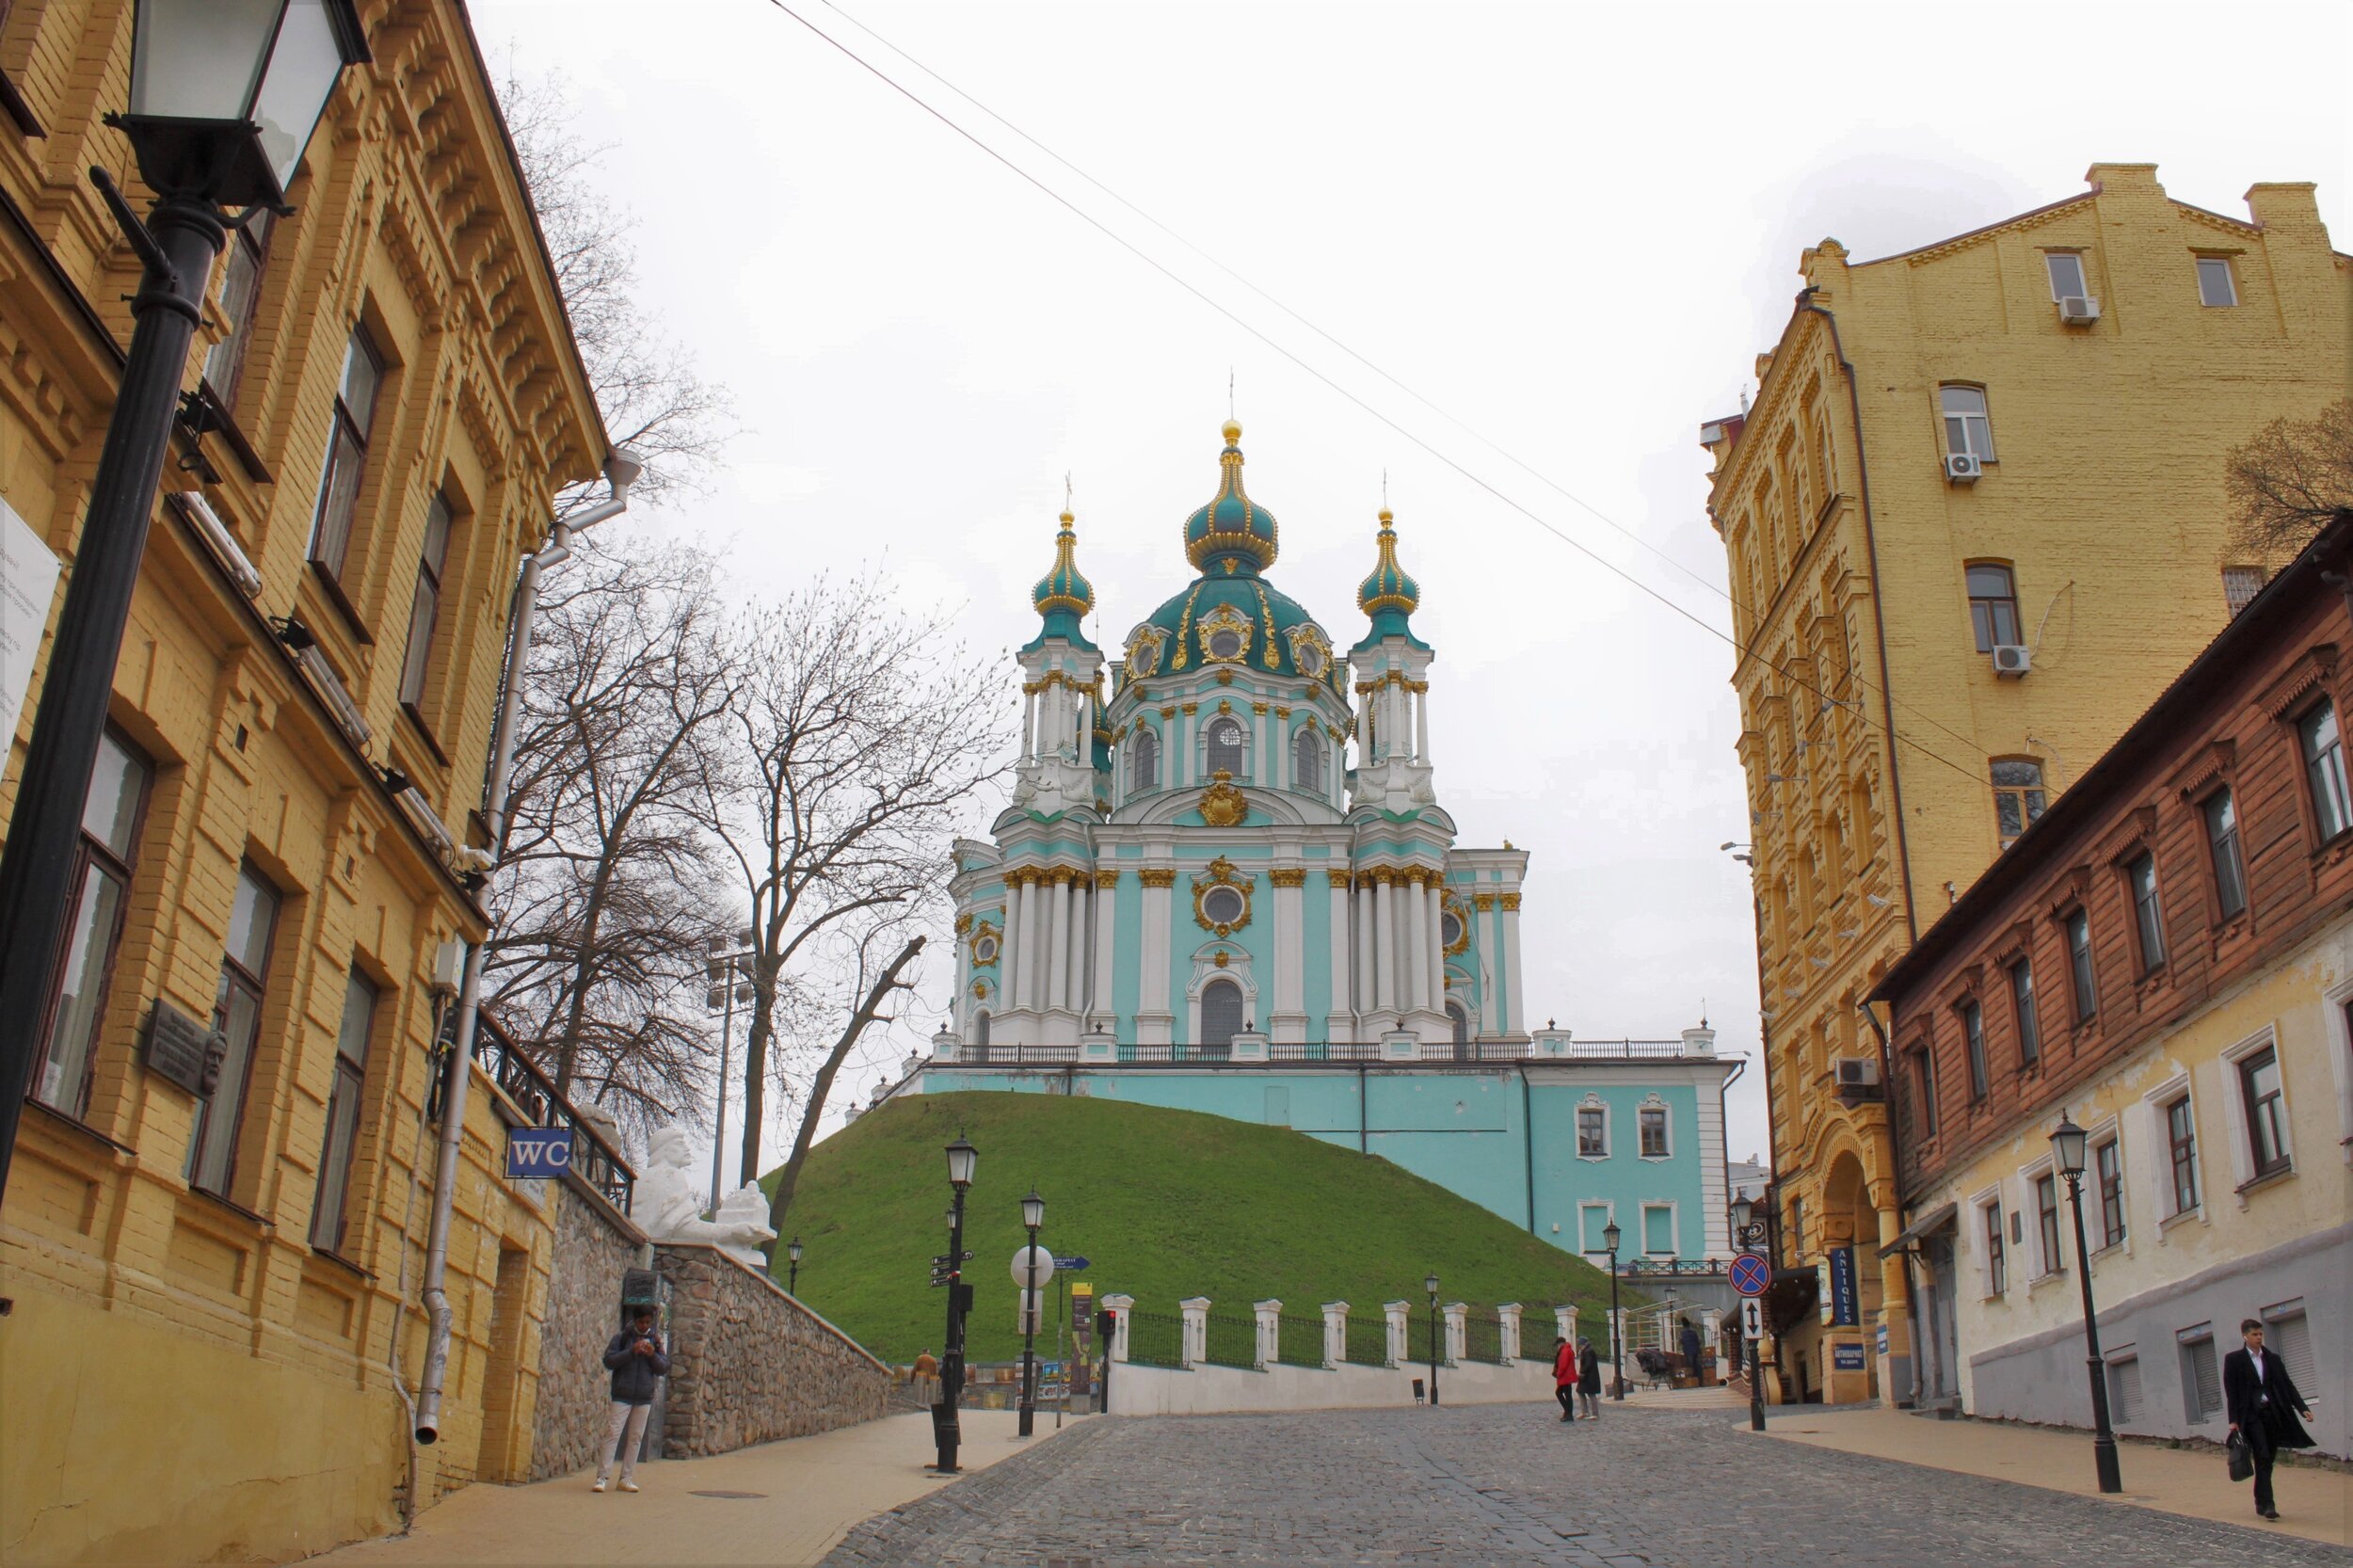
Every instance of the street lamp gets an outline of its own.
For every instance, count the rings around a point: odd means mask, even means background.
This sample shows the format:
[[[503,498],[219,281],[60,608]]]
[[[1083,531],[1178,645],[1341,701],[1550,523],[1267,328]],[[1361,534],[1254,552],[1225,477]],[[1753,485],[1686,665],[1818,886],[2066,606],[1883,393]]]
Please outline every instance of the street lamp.
[[[2089,1373],[2094,1423],[2094,1453],[2099,1490],[2104,1494],[2121,1494],[2121,1482],[2117,1447],[2111,1425],[2103,1358],[2099,1344],[2087,1241],[2084,1229],[2080,1190],[2086,1164],[2088,1133],[2062,1112],[2062,1121],[2050,1134],[2056,1163],[2066,1180],[2075,1233],[2077,1260],[2084,1314]]]
[[[1033,1188],[1021,1201],[1022,1219],[1029,1240],[1024,1256],[1025,1286],[1021,1306],[1024,1338],[1018,1435],[1026,1438],[1033,1433],[1035,1395],[1035,1363],[1033,1348],[1037,1313],[1037,1235],[1043,1222],[1046,1202]]]
[[[732,1015],[737,1002],[752,1003],[757,994],[750,964],[756,958],[755,933],[748,927],[735,933],[732,942],[725,936],[712,936],[708,941],[706,1007],[723,1014],[722,1059],[719,1073],[710,1206],[715,1214],[722,1198],[722,1177],[731,1053]]]
[[[1750,1254],[1767,1236],[1769,1227],[1766,1219],[1756,1216],[1753,1201],[1745,1195],[1738,1195],[1729,1207],[1735,1245],[1744,1254]],[[1744,1309],[1743,1336],[1751,1397],[1750,1411],[1752,1431],[1766,1431],[1760,1370],[1761,1334],[1753,1335],[1746,1332]],[[1757,1315],[1761,1328],[1763,1308],[1760,1298],[1748,1298],[1759,1300]]]
[[[804,1251],[804,1244],[797,1236],[788,1243],[789,1275],[788,1293],[797,1295],[797,1272]]]
[[[951,1225],[946,1277],[949,1295],[944,1351],[940,1371],[941,1399],[933,1408],[937,1470],[955,1474],[960,1433],[957,1410],[964,1371],[965,1316],[969,1301],[969,1288],[961,1279],[964,1208],[967,1192],[973,1181],[978,1150],[961,1134],[944,1149],[953,1198],[948,1214]]]
[[[1435,1272],[1426,1274],[1424,1284],[1430,1305],[1430,1402],[1433,1407],[1439,1403],[1438,1370],[1440,1358],[1439,1350],[1439,1279]]]
[[[67,921],[79,828],[189,355],[215,264],[238,209],[285,209],[284,191],[344,68],[370,59],[354,0],[295,0],[223,7],[215,0],[138,0],[133,34],[129,113],[106,118],[126,136],[155,201],[144,223],[101,168],[89,174],[142,265],[142,281],[129,307],[135,323],[51,651],[0,869],[0,1017],[14,1020],[0,1032],[0,1190],[4,1190],[39,1031],[28,1022],[46,1016],[51,973]]]
[[[1605,1225],[1603,1236],[1609,1259],[1611,1293],[1610,1332],[1612,1358],[1612,1400],[1622,1401],[1625,1398],[1623,1341],[1619,1301],[1618,1255],[1622,1239],[1622,1229],[1613,1218]]]

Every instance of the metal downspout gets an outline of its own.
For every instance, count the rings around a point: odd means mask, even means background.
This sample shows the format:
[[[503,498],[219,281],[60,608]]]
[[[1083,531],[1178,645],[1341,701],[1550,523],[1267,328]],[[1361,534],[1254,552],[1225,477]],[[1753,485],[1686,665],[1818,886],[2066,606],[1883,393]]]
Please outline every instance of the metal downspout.
[[[1523,1064],[1517,1070],[1523,1092],[1524,1166],[1526,1176],[1528,1228],[1531,1235],[1537,1235],[1537,1223],[1533,1176],[1533,1144],[1535,1133],[1532,1117],[1532,1098],[1529,1077]]]
[[[1368,1080],[1366,1064],[1360,1060],[1358,1064],[1359,1086],[1360,1135],[1360,1154],[1369,1154],[1369,1114],[1367,1103]]]

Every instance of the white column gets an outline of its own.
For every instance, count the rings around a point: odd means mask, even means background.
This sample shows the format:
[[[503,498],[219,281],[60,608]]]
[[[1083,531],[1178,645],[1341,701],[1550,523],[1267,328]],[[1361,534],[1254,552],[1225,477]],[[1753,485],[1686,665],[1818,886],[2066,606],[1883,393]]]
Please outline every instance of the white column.
[[[1497,1310],[1500,1323],[1500,1342],[1499,1358],[1506,1363],[1514,1363],[1522,1357],[1522,1304],[1517,1303],[1499,1304]]]
[[[1350,1021],[1353,1012],[1352,939],[1348,872],[1327,871],[1332,985],[1325,1028],[1327,1040],[1354,1036]]]
[[[1498,967],[1491,960],[1483,963],[1481,1014],[1481,1032],[1488,1036],[1502,1032],[1500,989]],[[1494,951],[1497,941],[1492,894],[1473,893],[1471,918],[1475,934],[1472,956],[1479,959]],[[1478,908],[1478,900],[1488,900],[1488,908]]]
[[[1173,1036],[1173,1023],[1168,1017],[1170,1003],[1170,952],[1173,886],[1146,886],[1143,888],[1143,915],[1139,1014],[1152,1016],[1148,1029],[1140,1017],[1137,1036],[1142,1043],[1167,1044]]]
[[[1323,1324],[1322,1364],[1328,1368],[1340,1366],[1346,1361],[1346,1332],[1349,1304],[1343,1301],[1321,1304]]]
[[[1374,1000],[1377,1011],[1389,1012],[1397,1006],[1395,952],[1396,930],[1392,880],[1385,873],[1377,879],[1375,888]]]
[[[1015,875],[1008,874],[1005,885],[1005,897],[997,1009],[1000,1013],[1019,1007],[1018,987],[1021,972],[1027,957],[1021,943],[1021,918],[1023,885]]]
[[[1093,931],[1092,910],[1096,898],[1091,871],[1082,871],[1074,886],[1071,940],[1071,976],[1067,1002],[1072,1011],[1082,1014],[1088,1004],[1091,991],[1090,953]]]
[[[1102,886],[1099,879],[1092,896],[1095,934],[1095,942],[1090,969],[1090,991],[1087,1006],[1090,1013],[1110,1013],[1114,1005],[1112,994],[1116,954],[1115,936],[1116,882],[1108,887]]]
[[[1020,1006],[1032,1011],[1042,1009],[1047,973],[1049,967],[1047,940],[1046,920],[1049,900],[1034,871],[1024,887],[1023,938],[1028,956],[1023,965]]]
[[[1573,1348],[1577,1338],[1577,1309],[1574,1304],[1555,1306],[1557,1336],[1568,1341]]]
[[[1293,782],[1290,737],[1284,723],[1270,712],[1265,721],[1270,729],[1272,755],[1269,776],[1273,787],[1289,789]]]
[[[1443,910],[1444,909],[1443,882],[1434,878],[1424,890],[1428,905],[1429,940],[1425,948],[1431,979],[1430,1006],[1443,1011],[1446,1000]]]
[[[1417,883],[1408,883],[1400,890],[1407,904],[1406,936],[1407,944],[1404,962],[1406,1006],[1416,1009],[1425,1009],[1433,1005],[1428,994],[1430,969],[1428,954],[1431,944],[1428,923],[1428,906],[1425,888]]]
[[[1452,1365],[1467,1361],[1467,1304],[1458,1302],[1443,1305],[1445,1328],[1447,1364]]]
[[[1255,757],[1252,782],[1264,787],[1273,787],[1275,780],[1270,742],[1273,722],[1270,712],[1260,712],[1253,714],[1251,735]]]
[[[1294,1041],[1304,1040],[1304,871],[1293,873],[1299,880],[1273,888],[1275,922],[1273,1010],[1272,1016],[1259,1020],[1262,1029],[1274,1038]]]
[[[1426,764],[1430,758],[1428,694],[1426,690],[1413,695],[1416,717],[1417,760]]]
[[[1045,997],[1041,1000],[1041,1010],[1064,1006],[1067,993],[1070,915],[1070,884],[1067,872],[1057,871],[1052,885],[1048,927]]]
[[[1279,1364],[1280,1299],[1271,1299],[1253,1303],[1257,1329],[1255,1364],[1260,1370]]]
[[[1114,1313],[1114,1326],[1112,1343],[1106,1350],[1112,1361],[1123,1364],[1128,1361],[1128,1319],[1134,1304],[1133,1297],[1123,1294],[1111,1294],[1100,1298],[1100,1304]]]
[[[1374,993],[1377,946],[1374,922],[1376,899],[1372,892],[1358,884],[1352,898],[1355,918],[1354,1011],[1360,1015],[1369,1015],[1377,1005]]]
[[[1506,982],[1503,1000],[1504,1032],[1508,1033],[1525,1033],[1524,999],[1524,978],[1521,960],[1519,923],[1519,893],[1513,892],[1498,896],[1503,926]]]
[[[1026,760],[1033,757],[1037,701],[1037,696],[1034,692],[1025,691],[1023,695],[1023,724],[1021,748],[1022,759]]]
[[[1404,1366],[1408,1359],[1408,1315],[1411,1309],[1410,1303],[1401,1300],[1384,1303],[1387,1358],[1390,1366]]]
[[[1195,1297],[1183,1300],[1179,1304],[1182,1320],[1181,1364],[1188,1368],[1206,1361],[1206,1318],[1212,1304],[1211,1299]]]

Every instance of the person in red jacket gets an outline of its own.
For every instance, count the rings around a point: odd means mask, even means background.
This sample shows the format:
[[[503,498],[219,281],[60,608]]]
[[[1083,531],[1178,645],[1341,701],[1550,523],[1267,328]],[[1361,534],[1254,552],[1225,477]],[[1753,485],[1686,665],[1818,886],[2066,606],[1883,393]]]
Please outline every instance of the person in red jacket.
[[[1575,1402],[1578,1374],[1578,1360],[1576,1351],[1565,1337],[1557,1337],[1553,1366],[1556,1383],[1556,1398],[1561,1408],[1561,1421],[1567,1422],[1575,1419]]]

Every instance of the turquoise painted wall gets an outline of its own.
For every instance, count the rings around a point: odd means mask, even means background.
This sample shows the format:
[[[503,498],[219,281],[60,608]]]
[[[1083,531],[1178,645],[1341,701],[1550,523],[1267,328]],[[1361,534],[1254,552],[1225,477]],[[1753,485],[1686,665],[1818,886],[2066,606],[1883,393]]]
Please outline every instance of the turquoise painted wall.
[[[1721,1096],[1721,1064],[1710,1060],[1643,1084],[1608,1086],[1532,1073],[1525,1091],[1517,1071],[1367,1070],[1204,1069],[1193,1072],[1146,1069],[1020,1069],[927,1064],[920,1077],[925,1091],[1062,1092],[1066,1081],[1083,1094],[1285,1127],[1345,1146],[1363,1148],[1527,1227],[1532,1178],[1535,1234],[1566,1251],[1578,1251],[1585,1205],[1613,1211],[1623,1230],[1622,1258],[1644,1256],[1643,1206],[1664,1206],[1672,1215],[1673,1253],[1684,1259],[1707,1256],[1702,1174],[1722,1151],[1702,1146],[1698,1116],[1703,1095]],[[1604,1160],[1579,1159],[1575,1112],[1591,1095],[1609,1110],[1610,1145]],[[1637,1112],[1654,1096],[1667,1108],[1671,1155],[1660,1160],[1639,1157]],[[1535,1121],[1531,1162],[1529,1115]]]

